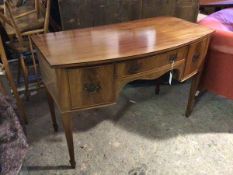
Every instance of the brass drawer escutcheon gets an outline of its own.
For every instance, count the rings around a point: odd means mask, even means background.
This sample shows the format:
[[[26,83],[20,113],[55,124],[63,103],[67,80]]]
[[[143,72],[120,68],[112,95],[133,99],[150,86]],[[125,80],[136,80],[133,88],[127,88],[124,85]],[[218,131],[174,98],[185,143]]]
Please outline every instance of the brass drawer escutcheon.
[[[192,61],[195,62],[200,58],[200,53],[195,53],[193,56]]]
[[[129,74],[133,74],[138,72],[139,71],[141,66],[139,65],[141,64],[134,62],[136,63],[134,63],[129,67],[128,72]]]
[[[98,82],[97,84],[92,83],[88,83],[84,85],[84,90],[88,92],[89,93],[95,93],[100,92],[98,91],[102,88],[101,87]]]
[[[178,56],[177,57],[177,53],[175,54],[169,55],[169,61],[171,62],[175,62],[176,61]]]

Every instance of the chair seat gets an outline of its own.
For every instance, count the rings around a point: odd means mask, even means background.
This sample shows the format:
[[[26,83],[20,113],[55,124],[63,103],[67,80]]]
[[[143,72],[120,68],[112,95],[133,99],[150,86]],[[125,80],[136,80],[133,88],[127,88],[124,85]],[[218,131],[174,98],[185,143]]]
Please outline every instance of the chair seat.
[[[8,46],[11,50],[12,48],[12,51],[18,54],[23,54],[27,52],[29,52],[30,48],[29,46],[29,42],[27,41],[23,41],[23,42],[22,46],[19,42],[8,42],[7,44],[7,48]]]
[[[38,29],[42,29],[44,26],[44,17],[41,17],[37,19],[36,14],[37,13],[32,13],[32,14],[16,19],[16,22],[18,27],[20,31],[21,32],[25,32],[34,30]],[[5,28],[7,32],[7,33],[10,37],[15,36],[15,29],[13,29],[13,28],[6,24]]]
[[[34,10],[34,7],[32,6],[20,6],[20,7],[13,9],[12,13],[13,13],[14,16],[16,16],[29,11]]]
[[[19,28],[20,32],[25,32],[38,29],[42,29],[44,24],[44,19],[45,18],[41,17],[37,19],[36,14],[37,13],[33,13],[31,14],[21,18],[17,19],[16,22]]]

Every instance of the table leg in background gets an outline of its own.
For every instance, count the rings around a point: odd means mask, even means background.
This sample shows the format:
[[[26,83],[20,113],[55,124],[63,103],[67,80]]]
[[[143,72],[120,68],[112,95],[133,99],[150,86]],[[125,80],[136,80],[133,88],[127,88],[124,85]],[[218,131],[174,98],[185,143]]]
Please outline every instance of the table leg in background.
[[[55,110],[54,105],[54,101],[49,92],[47,91],[49,90],[46,90],[48,102],[49,107],[51,115],[51,117],[53,125],[54,131],[57,132],[58,131],[58,127],[56,119]]]
[[[199,84],[201,75],[201,73],[197,73],[192,79],[192,81],[189,95],[188,104],[186,110],[185,116],[188,117],[189,117],[193,109],[195,103],[196,93],[198,89]]]

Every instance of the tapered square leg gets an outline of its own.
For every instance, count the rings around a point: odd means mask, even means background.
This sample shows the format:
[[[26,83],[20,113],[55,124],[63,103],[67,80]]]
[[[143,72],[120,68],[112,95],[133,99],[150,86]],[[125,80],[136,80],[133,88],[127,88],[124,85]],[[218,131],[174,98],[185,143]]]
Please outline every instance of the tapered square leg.
[[[46,90],[48,102],[49,107],[51,115],[51,117],[53,125],[54,131],[57,132],[58,130],[58,125],[57,124],[55,110],[54,105],[54,101],[49,92],[47,91],[49,90]]]
[[[199,84],[201,75],[201,73],[199,73],[195,75],[192,79],[192,81],[189,95],[188,104],[186,110],[185,116],[188,117],[191,115],[195,102],[196,98],[196,93],[198,89]]]
[[[71,167],[74,168],[76,167],[76,165],[74,153],[73,135],[72,130],[72,120],[71,116],[67,113],[63,113],[65,114],[62,114],[62,120],[64,129],[67,142],[69,152],[70,160]]]

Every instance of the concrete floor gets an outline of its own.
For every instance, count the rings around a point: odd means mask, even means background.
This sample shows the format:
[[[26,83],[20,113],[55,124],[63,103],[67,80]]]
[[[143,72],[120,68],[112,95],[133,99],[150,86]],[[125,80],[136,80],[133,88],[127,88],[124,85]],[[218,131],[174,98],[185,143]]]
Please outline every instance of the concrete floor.
[[[77,167],[74,170],[69,168],[69,158],[65,139],[59,115],[58,118],[60,128],[58,133],[54,133],[52,127],[45,94],[42,90],[36,95],[26,104],[30,123],[27,127],[28,139],[31,146],[25,161],[22,174],[27,174],[34,175],[41,174],[46,175],[50,174],[97,175],[211,175],[233,175],[233,101],[227,100],[209,93],[206,93],[197,104],[190,118],[185,118],[184,113],[188,95],[189,83],[171,86],[162,86],[160,95],[154,95],[154,88],[151,83],[128,85],[122,92],[117,104],[110,107],[82,112],[73,114],[74,124],[74,141]],[[130,103],[129,100],[130,100],[136,103]]]

